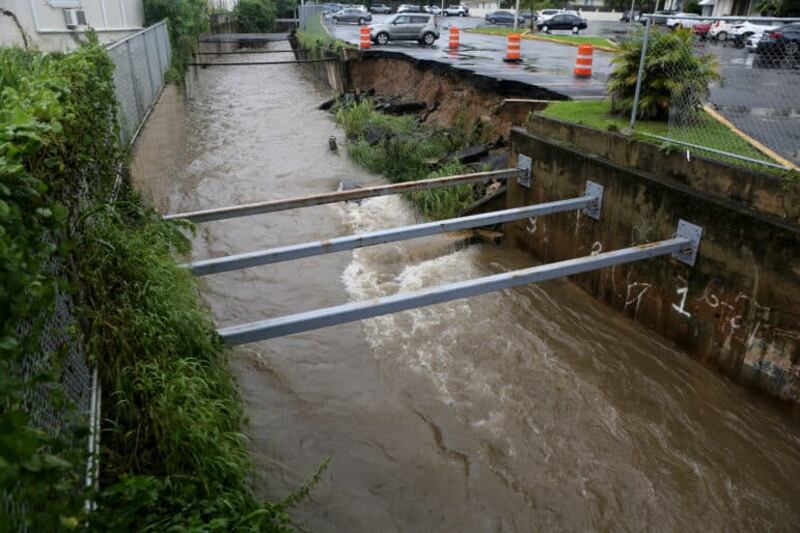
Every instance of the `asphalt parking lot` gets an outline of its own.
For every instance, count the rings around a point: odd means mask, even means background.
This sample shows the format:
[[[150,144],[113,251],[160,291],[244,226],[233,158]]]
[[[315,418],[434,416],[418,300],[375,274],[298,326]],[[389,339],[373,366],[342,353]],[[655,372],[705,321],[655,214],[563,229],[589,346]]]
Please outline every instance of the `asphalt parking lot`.
[[[451,24],[463,29],[487,25],[484,20],[476,17],[445,17],[439,19],[441,36],[433,46],[421,46],[415,42],[395,42],[382,47],[373,44],[372,49],[401,52],[415,58],[432,60],[462,69],[503,80],[512,80],[536,86],[573,99],[593,99],[606,97],[605,85],[611,70],[611,53],[594,51],[592,79],[575,78],[572,71],[578,50],[572,46],[524,39],[521,44],[522,64],[509,64],[502,61],[506,51],[506,37],[462,32],[458,52],[448,51],[448,34]],[[723,80],[712,85],[710,103],[741,130],[787,158],[800,164],[800,72],[796,69],[760,68],[756,55],[727,43],[697,41],[695,45],[698,53],[716,54]],[[588,21],[589,28],[580,34],[604,37],[617,42],[623,39],[633,30],[641,27],[639,23],[603,22]],[[358,44],[359,28],[354,24],[329,24],[329,31],[338,38]],[[380,24],[387,16],[374,14],[372,25]]]
[[[374,45],[371,50],[397,51],[419,59],[433,60],[461,69],[503,80],[518,81],[575,99],[588,98],[602,98],[605,94],[605,83],[610,71],[610,53],[595,51],[593,68],[594,76],[590,79],[575,78],[573,72],[577,51],[575,47],[538,41],[523,40],[521,44],[522,63],[516,64],[504,63],[502,59],[506,52],[506,41],[504,37],[464,32],[460,32],[460,48],[456,51],[448,50],[448,35],[451,24],[463,29],[478,27],[485,24],[484,20],[474,17],[446,17],[440,19],[441,36],[433,46],[422,46],[414,42],[393,42],[381,47]],[[335,37],[357,44],[359,37],[359,27],[355,24],[329,24],[328,29]],[[372,25],[380,24],[388,16],[384,15],[374,15]]]

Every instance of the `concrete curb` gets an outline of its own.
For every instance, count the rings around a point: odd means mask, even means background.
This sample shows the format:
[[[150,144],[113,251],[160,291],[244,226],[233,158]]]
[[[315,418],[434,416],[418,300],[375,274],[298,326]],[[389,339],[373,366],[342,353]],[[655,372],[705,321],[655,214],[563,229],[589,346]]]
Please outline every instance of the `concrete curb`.
[[[590,43],[573,43],[551,39],[551,38],[539,36],[529,33],[529,30],[525,30],[520,33],[522,39],[539,41],[576,47],[580,46],[583,44],[592,44],[594,49],[606,52],[614,52],[618,50],[618,48],[609,46],[598,45]],[[499,37],[508,37],[506,35],[485,32],[475,28],[469,28],[462,30],[466,32]]]

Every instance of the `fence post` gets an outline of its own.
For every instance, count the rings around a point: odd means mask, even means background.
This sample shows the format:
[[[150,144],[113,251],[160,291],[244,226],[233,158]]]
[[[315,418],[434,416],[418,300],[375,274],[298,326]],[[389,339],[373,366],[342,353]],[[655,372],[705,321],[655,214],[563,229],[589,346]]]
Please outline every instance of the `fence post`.
[[[644,67],[649,37],[653,19],[648,16],[644,33],[642,47],[635,91],[633,106],[630,120],[629,129],[632,131],[635,125],[640,97],[641,87],[644,71]]]
[[[138,118],[138,122],[141,122],[143,115],[143,104],[141,96],[141,92],[138,88],[138,82],[135,71],[133,61],[130,40],[126,40],[126,50],[128,58],[130,73],[131,73],[132,87],[136,104]]]

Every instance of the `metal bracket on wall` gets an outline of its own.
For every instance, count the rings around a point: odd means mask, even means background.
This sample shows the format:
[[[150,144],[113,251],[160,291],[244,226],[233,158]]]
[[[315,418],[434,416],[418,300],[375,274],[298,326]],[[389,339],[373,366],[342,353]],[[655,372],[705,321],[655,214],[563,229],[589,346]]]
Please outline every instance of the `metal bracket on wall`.
[[[678,251],[671,254],[673,258],[690,266],[694,266],[696,261],[700,241],[703,231],[702,227],[680,219],[677,228],[676,237],[687,239],[690,244]]]
[[[530,157],[523,154],[518,154],[518,169],[521,171],[517,179],[517,183],[522,186],[527,188],[531,188],[532,172],[532,160]]]
[[[587,181],[586,183],[585,196],[590,196],[596,199],[594,202],[588,206],[582,209],[582,213],[588,217],[596,220],[600,219],[602,204],[603,190],[603,186],[595,182]]]

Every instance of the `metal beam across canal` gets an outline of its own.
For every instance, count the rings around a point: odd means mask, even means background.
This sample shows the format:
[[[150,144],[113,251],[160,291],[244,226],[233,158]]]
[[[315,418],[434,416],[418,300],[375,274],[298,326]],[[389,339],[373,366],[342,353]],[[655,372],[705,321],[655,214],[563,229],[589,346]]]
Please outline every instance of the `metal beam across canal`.
[[[199,276],[225,272],[319,255],[428,236],[448,232],[498,224],[534,217],[575,210],[597,208],[601,200],[601,196],[589,194],[587,186],[587,194],[581,197],[479,214],[456,218],[323,240],[215,258],[201,260],[181,265]]]
[[[243,50],[230,52],[200,51],[195,54],[197,55],[234,55],[257,54],[284,53],[293,53],[293,49],[288,49],[284,50]]]
[[[524,285],[531,284],[670,254],[685,262],[690,258],[692,265],[699,241],[682,236],[679,224],[678,237],[604,253],[463,281],[441,285],[425,289],[331,307],[219,329],[218,333],[227,344],[234,345],[253,342],[336,325],[444,302],[470,297]]]
[[[451,176],[386,185],[381,185],[315,195],[275,200],[204,210],[166,215],[162,218],[166,220],[182,219],[197,223],[276,212],[285,210],[347,201],[351,201],[380,196],[415,192],[442,187],[450,187],[494,180],[501,181],[518,177],[525,171],[518,169],[501,170]]]
[[[310,63],[316,63],[336,61],[338,59],[332,58],[323,58],[321,59],[307,59],[297,60],[277,61],[261,62],[263,61],[243,62],[192,62],[188,63],[189,66],[212,67],[221,66],[270,65],[295,64]]]

